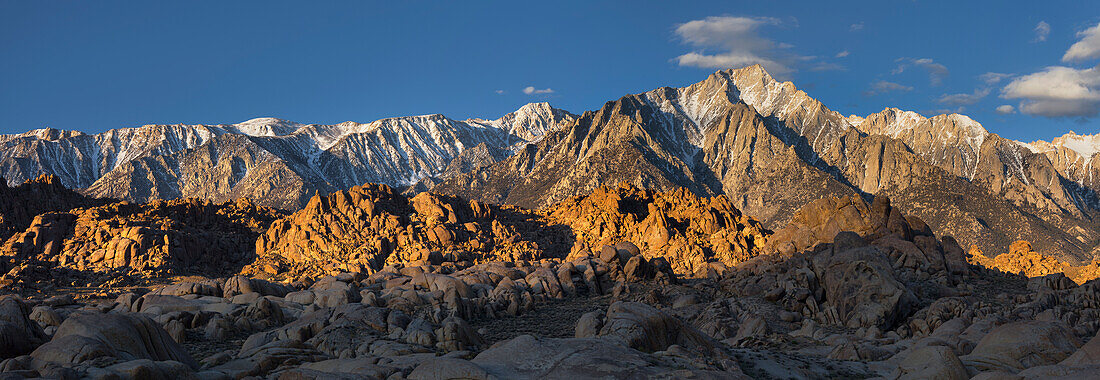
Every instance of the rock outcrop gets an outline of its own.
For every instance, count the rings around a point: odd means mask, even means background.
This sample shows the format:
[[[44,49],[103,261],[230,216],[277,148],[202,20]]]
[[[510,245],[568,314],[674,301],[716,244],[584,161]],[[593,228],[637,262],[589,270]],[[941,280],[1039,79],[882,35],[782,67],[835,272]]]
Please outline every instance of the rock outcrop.
[[[73,365],[103,357],[111,357],[124,361],[144,359],[155,361],[172,361],[182,363],[196,370],[199,366],[181,346],[175,342],[161,326],[147,316],[134,313],[75,313],[67,318],[57,329],[50,341],[36,349],[30,355],[35,361],[62,365]]]
[[[246,200],[217,204],[206,201],[189,199],[185,200],[155,201],[145,205],[122,202],[87,208],[78,208],[63,212],[48,212],[36,216],[25,231],[15,234],[0,247],[0,255],[26,262],[49,263],[57,268],[64,268],[91,273],[100,273],[118,270],[139,272],[148,278],[170,273],[220,275],[233,274],[254,258],[252,249],[259,232],[282,214],[275,210],[256,206]],[[14,282],[18,278],[7,278]]]
[[[1034,252],[1032,246],[1029,242],[1020,240],[1008,247],[1008,251],[991,258],[984,255],[982,251],[976,247],[972,247],[968,253],[968,260],[974,264],[1008,273],[1018,274],[1028,277],[1042,277],[1054,274],[1063,274],[1077,284],[1081,284],[1100,277],[1100,259],[1081,265],[1075,265],[1038,252]]]
[[[576,242],[570,252],[570,257],[600,250],[603,246],[622,241],[632,242],[649,259],[660,257],[668,261],[677,274],[705,274],[709,264],[732,267],[757,255],[761,250],[769,232],[759,222],[743,214],[724,196],[701,198],[683,189],[667,192],[643,190],[622,183],[616,187],[598,187],[591,194],[570,198],[543,211],[549,221],[569,226]]]
[[[759,254],[768,233],[758,222],[740,213],[725,197],[701,198],[683,190],[665,193],[639,189],[631,186],[601,187],[588,196],[576,197],[545,210],[534,211],[510,206],[495,205],[426,193],[408,198],[386,185],[364,185],[326,196],[315,196],[304,209],[274,223],[256,243],[258,261],[250,267],[251,274],[313,271],[314,276],[335,271],[367,271],[398,263],[480,262],[489,260],[510,261],[554,258],[571,260],[583,256],[602,256],[607,247],[623,242],[631,247],[610,248],[613,255],[623,249],[646,260],[662,259],[675,273],[705,276],[713,264],[725,269]],[[629,263],[630,256],[621,256],[614,264],[629,269],[631,275],[644,277],[646,267]]]
[[[57,176],[43,174],[14,187],[9,187],[6,181],[0,179],[0,241],[5,241],[14,234],[25,230],[36,216],[48,212],[62,212],[79,207],[89,207],[109,203],[109,200],[92,199],[84,196],[64,186]]]
[[[424,193],[408,198],[388,186],[370,184],[323,196],[314,196],[302,210],[276,222],[255,242],[258,261],[249,269],[254,273],[309,272],[314,275],[337,271],[374,271],[388,264],[407,262],[439,264],[443,262],[482,261],[487,259],[526,260],[549,257],[568,249],[567,237],[560,226],[547,226],[536,213],[512,207],[493,205]]]
[[[387,186],[371,185],[315,198],[301,211],[271,223],[279,213],[242,202],[218,205],[200,201],[174,201],[140,205],[122,203],[43,214],[6,245],[24,264],[4,277],[21,281],[2,290],[28,296],[0,298],[0,367],[7,377],[388,378],[702,377],[709,378],[982,378],[1080,376],[1095,373],[1100,311],[1100,281],[1073,282],[1067,272],[1031,278],[974,264],[952,236],[937,237],[920,218],[908,216],[881,194],[868,204],[862,197],[824,198],[800,210],[786,227],[773,234],[732,206],[726,196],[703,198],[686,191],[658,192],[627,186],[605,187],[537,212],[426,193],[410,198]],[[91,292],[73,282],[42,280],[74,268],[103,277],[116,268],[71,251],[68,247],[98,247],[95,237],[114,223],[134,223],[142,233],[192,233],[207,238],[182,241],[183,247],[212,249],[211,236],[253,237],[256,254],[241,271],[215,271],[202,263],[238,257],[218,250],[205,260],[155,244],[136,252],[122,268],[144,277],[149,288],[110,283]],[[1035,275],[1062,268],[1040,259]],[[1019,255],[1031,250],[1021,242],[1010,249]]]

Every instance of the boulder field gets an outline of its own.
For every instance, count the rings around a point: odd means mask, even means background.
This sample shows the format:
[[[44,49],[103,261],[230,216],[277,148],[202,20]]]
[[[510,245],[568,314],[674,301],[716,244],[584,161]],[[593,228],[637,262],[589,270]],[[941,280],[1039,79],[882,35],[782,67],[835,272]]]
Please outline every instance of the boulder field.
[[[726,197],[702,198],[685,191],[657,192],[626,186],[608,187],[534,211],[424,193],[411,198],[383,185],[367,185],[311,199],[304,209],[289,214],[241,201],[219,204],[185,200],[143,204],[116,203],[41,213],[3,245],[6,272],[0,298],[0,378],[425,379],[624,378],[776,378],[994,379],[1089,378],[1100,372],[1100,284],[1074,265],[1046,260],[1020,242],[996,259],[978,255],[879,197],[869,203],[857,196],[816,200],[794,214],[787,226],[772,233],[730,205]]]

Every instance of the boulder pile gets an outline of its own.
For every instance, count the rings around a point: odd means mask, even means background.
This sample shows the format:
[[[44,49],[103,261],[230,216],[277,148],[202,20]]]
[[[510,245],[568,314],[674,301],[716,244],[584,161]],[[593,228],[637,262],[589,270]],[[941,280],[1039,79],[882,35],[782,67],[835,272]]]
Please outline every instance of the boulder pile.
[[[1100,283],[1070,265],[1035,254],[1024,241],[1011,246],[1008,253],[992,259],[966,252],[951,236],[936,236],[928,225],[892,206],[888,198],[824,198],[801,209],[787,226],[772,234],[728,204],[724,197],[700,198],[685,191],[653,192],[626,186],[606,187],[537,212],[421,193],[409,199],[387,186],[369,185],[312,199],[306,208],[289,216],[242,201],[221,205],[185,200],[136,205],[121,203],[40,214],[4,244],[5,257],[16,260],[0,297],[0,370],[5,378],[382,378],[386,379],[621,378],[783,378],[990,379],[1089,378],[1100,370]],[[94,294],[82,293],[83,287],[42,280],[64,274],[63,269],[107,278],[123,269],[158,280],[97,286]]]
[[[976,247],[971,247],[968,259],[972,264],[978,265],[1008,273],[1018,274],[1029,277],[1041,277],[1060,273],[1065,275],[1079,285],[1093,279],[1100,278],[1100,259],[1081,265],[1074,265],[1040,253],[1034,252],[1030,243],[1022,240],[1013,243],[1009,248],[1007,253],[1003,253],[991,258],[986,256]]]
[[[759,222],[741,214],[725,197],[701,198],[683,190],[661,193],[625,185],[598,188],[590,195],[572,198],[546,210],[534,211],[508,206],[492,205],[426,193],[407,198],[388,186],[368,184],[325,196],[314,196],[304,209],[274,223],[256,243],[257,261],[249,273],[261,276],[293,274],[321,275],[341,271],[371,271],[395,263],[420,263],[510,261],[554,258],[565,259],[601,255],[602,247],[624,241],[632,242],[648,259],[663,258],[676,274],[705,276],[710,271],[722,271],[758,254],[768,233]]]
[[[723,271],[759,254],[769,233],[760,222],[742,214],[725,196],[706,198],[697,196],[683,188],[668,192],[645,190],[624,184],[617,187],[601,186],[588,195],[569,198],[543,211],[551,222],[569,226],[575,236],[570,256],[583,255],[619,241],[633,242],[651,258],[660,257],[668,261],[677,274],[706,276],[709,271]]]
[[[235,273],[252,260],[254,243],[260,231],[283,214],[275,210],[256,206],[246,200],[217,204],[202,200],[184,199],[135,204],[122,202],[87,208],[76,208],[62,212],[46,212],[34,217],[26,229],[13,235],[0,246],[0,255],[27,263],[39,263],[51,269],[61,268],[90,273],[105,273],[120,269],[147,277],[155,277],[167,274],[192,274],[223,275]],[[18,278],[8,278],[12,283]]]
[[[303,275],[314,277],[340,271],[371,272],[390,264],[403,263],[440,264],[444,262],[512,261],[565,256],[556,253],[568,248],[567,235],[560,226],[548,226],[535,213],[514,207],[494,205],[425,193],[409,198],[387,185],[368,184],[323,196],[314,196],[303,209],[275,222],[255,243],[256,261],[246,272],[261,276],[280,277]]]
[[[111,200],[89,198],[65,187],[57,176],[43,174],[36,178],[14,187],[9,187],[4,179],[0,176],[0,241],[5,241],[14,234],[26,229],[34,218],[42,213],[64,211],[79,207],[90,207],[110,203]]]

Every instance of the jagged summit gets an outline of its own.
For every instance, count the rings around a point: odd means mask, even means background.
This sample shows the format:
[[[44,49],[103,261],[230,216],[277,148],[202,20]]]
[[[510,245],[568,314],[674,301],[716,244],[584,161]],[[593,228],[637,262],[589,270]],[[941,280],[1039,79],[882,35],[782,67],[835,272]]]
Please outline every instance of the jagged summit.
[[[540,140],[547,133],[575,120],[576,116],[566,111],[552,107],[548,102],[527,103],[515,111],[507,114],[498,119],[493,120],[475,119],[466,120],[471,124],[501,129],[508,132],[508,136],[513,136],[525,142],[532,142]],[[510,141],[514,143],[519,141]]]
[[[49,127],[45,127],[28,131],[20,134],[14,134],[0,135],[0,141],[5,141],[13,139],[26,138],[36,138],[46,140],[54,140],[83,135],[85,133],[78,131],[57,129]]]

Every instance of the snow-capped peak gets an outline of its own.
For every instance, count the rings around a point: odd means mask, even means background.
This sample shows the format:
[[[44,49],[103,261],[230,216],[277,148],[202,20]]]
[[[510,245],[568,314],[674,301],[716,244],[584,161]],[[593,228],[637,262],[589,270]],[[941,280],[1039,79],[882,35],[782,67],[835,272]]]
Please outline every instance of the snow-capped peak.
[[[553,108],[548,102],[527,103],[515,111],[507,114],[498,119],[488,120],[477,118],[465,121],[471,125],[485,127],[498,128],[507,132],[511,136],[516,136],[528,142],[538,141],[547,133],[575,119],[575,115],[560,109]]]
[[[852,114],[853,115],[849,115],[846,119],[851,126],[856,127],[858,128],[865,120],[865,118]]]
[[[966,141],[975,151],[979,150],[985,138],[989,133],[981,124],[967,116],[962,114],[952,113],[946,117],[955,123],[956,130],[964,136],[959,136]]]
[[[272,117],[261,117],[252,119],[239,123],[231,125],[230,129],[235,132],[255,137],[264,136],[283,136],[293,133],[303,126],[300,124]]]

